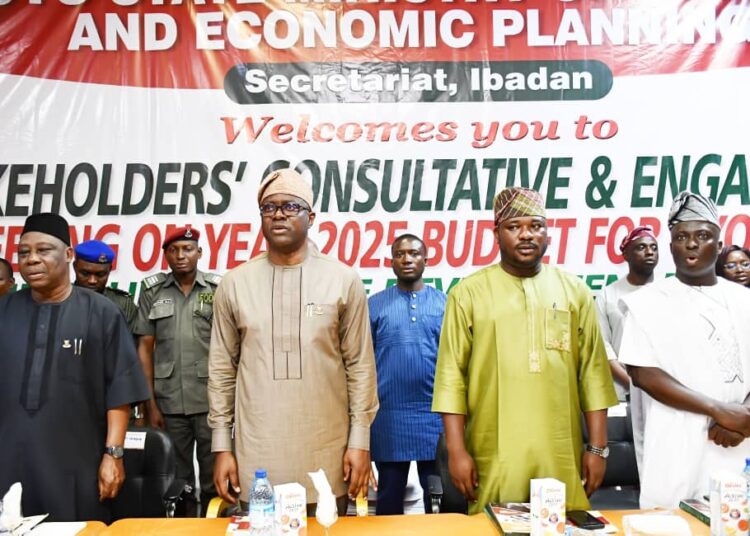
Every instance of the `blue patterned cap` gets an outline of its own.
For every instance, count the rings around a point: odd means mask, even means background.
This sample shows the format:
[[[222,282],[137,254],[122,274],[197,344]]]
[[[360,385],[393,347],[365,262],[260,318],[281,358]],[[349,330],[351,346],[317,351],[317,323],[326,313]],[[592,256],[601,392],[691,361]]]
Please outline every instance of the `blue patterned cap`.
[[[112,263],[115,257],[115,251],[104,242],[97,240],[90,240],[81,243],[75,247],[75,258],[88,262],[100,264],[107,264]]]

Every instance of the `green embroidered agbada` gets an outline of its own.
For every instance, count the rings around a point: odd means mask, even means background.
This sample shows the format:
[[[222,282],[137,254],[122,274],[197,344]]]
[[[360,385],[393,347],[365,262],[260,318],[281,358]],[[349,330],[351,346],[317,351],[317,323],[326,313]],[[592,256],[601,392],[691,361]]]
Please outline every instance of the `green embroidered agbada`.
[[[475,461],[479,477],[478,502],[470,505],[470,513],[477,513],[489,502],[529,501],[529,479],[551,477],[565,482],[567,509],[588,509],[589,504],[581,483],[581,459],[582,453],[581,412],[599,410],[616,405],[617,401],[606,353],[600,334],[593,297],[584,283],[574,276],[544,264],[539,274],[529,279],[511,276],[498,265],[492,265],[466,278],[449,293],[440,340],[432,409],[436,412],[466,415],[465,445]]]

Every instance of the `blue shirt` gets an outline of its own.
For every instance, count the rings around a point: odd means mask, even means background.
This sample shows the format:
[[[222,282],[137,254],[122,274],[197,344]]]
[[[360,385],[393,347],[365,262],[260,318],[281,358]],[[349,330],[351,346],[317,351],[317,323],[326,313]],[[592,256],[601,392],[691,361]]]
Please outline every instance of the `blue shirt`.
[[[441,417],[431,411],[433,387],[438,345],[446,299],[446,295],[430,286],[424,286],[420,291],[408,292],[394,286],[372,296],[368,301],[375,356],[380,407],[371,429],[371,456],[374,461],[434,460],[438,437],[442,430]]]

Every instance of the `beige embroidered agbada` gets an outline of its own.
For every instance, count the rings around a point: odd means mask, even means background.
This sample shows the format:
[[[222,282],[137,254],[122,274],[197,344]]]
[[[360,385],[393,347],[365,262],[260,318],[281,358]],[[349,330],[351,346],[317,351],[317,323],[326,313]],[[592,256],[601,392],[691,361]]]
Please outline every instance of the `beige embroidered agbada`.
[[[266,468],[272,484],[298,482],[306,487],[308,503],[316,502],[317,496],[307,473],[323,467],[337,496],[346,494],[342,458],[347,447],[369,450],[369,430],[378,408],[376,377],[365,290],[356,272],[339,262],[324,256],[309,241],[307,255],[303,264],[292,266],[274,266],[264,254],[229,272],[223,279],[214,297],[214,318],[209,357],[209,424],[213,432],[212,447],[213,452],[234,450],[238,462],[242,500],[246,500],[255,468]],[[234,449],[230,432],[235,423]]]

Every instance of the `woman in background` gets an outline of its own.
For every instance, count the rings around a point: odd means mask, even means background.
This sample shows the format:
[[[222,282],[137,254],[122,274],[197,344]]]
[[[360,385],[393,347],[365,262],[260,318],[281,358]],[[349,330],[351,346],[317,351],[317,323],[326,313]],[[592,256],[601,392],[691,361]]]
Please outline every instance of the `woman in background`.
[[[716,264],[716,274],[729,280],[750,288],[750,251],[737,245],[730,245],[723,248],[718,257]]]

